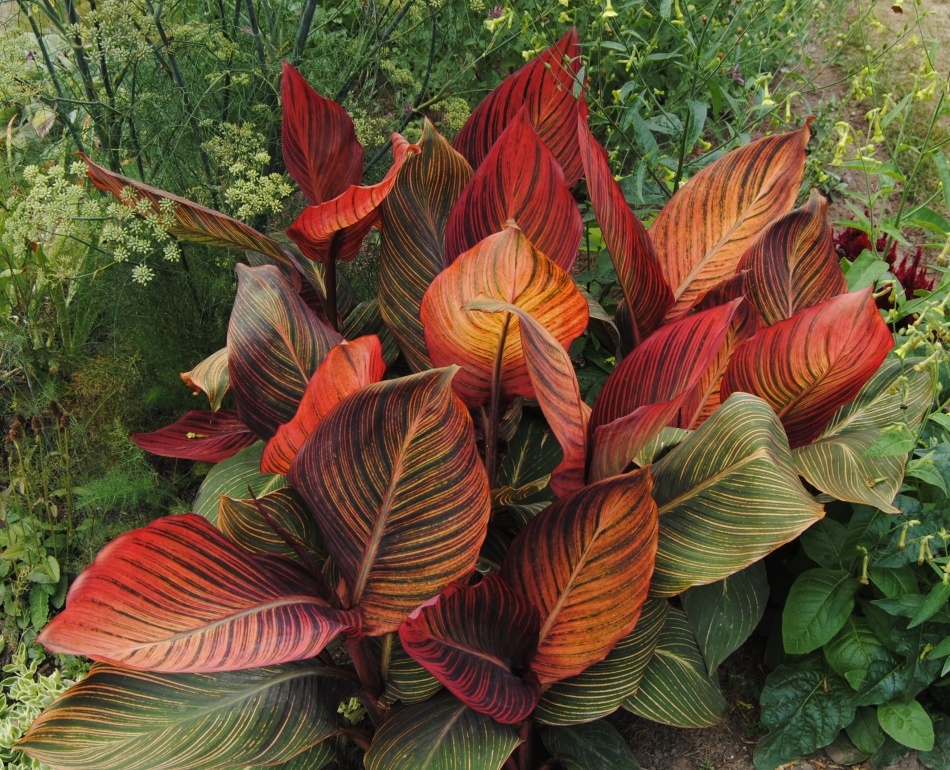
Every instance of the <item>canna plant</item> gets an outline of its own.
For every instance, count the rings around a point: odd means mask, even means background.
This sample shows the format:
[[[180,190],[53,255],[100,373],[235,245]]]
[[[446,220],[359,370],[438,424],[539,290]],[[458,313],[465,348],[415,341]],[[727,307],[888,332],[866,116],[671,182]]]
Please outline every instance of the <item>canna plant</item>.
[[[489,94],[452,144],[427,121],[418,144],[393,136],[394,165],[378,185],[361,186],[363,153],[344,109],[319,95],[287,64],[282,79],[284,161],[310,204],[283,237],[264,235],[227,216],[110,172],[87,159],[92,181],[142,213],[171,208],[175,236],[245,251],[225,348],[182,376],[211,405],[135,442],[156,454],[215,462],[191,514],[170,516],[115,539],[71,586],[66,607],[39,637],[49,650],[92,657],[91,675],[48,707],[18,746],[56,770],[321,768],[352,742],[370,770],[592,767],[585,745],[613,752],[615,767],[632,767],[632,756],[604,717],[619,709],[685,728],[714,724],[725,712],[715,667],[752,632],[767,594],[760,559],[823,517],[812,491],[889,510],[904,468],[898,458],[863,456],[882,429],[861,391],[891,351],[892,339],[869,290],[849,294],[836,260],[823,199],[815,193],[796,209],[809,129],[768,137],[724,155],[683,185],[646,230],[630,209],[588,124],[578,40],[573,30]],[[571,188],[583,179],[623,295],[611,320],[571,278],[584,226]],[[568,348],[595,323],[616,328],[618,365],[592,406],[583,402]],[[381,236],[380,296],[354,308],[338,288],[337,261],[351,259],[372,227]],[[917,375],[892,367],[895,389]]]

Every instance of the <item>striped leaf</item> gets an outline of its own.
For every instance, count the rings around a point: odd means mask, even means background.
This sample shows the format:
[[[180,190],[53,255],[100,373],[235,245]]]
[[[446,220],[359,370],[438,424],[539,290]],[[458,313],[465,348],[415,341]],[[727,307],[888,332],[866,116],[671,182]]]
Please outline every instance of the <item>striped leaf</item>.
[[[681,601],[690,625],[706,664],[706,669],[710,675],[714,674],[719,665],[749,637],[762,618],[769,595],[769,586],[764,564],[760,561],[733,575],[715,583],[690,588],[681,595]]]
[[[291,487],[285,487],[253,499],[237,499],[227,496],[221,496],[217,526],[229,539],[251,553],[267,553],[276,554],[299,561],[298,550],[290,546],[279,531],[289,537],[301,548],[318,558],[322,551],[322,540],[313,518],[306,509],[300,496]]]
[[[660,326],[673,301],[672,292],[661,271],[652,240],[630,208],[608,165],[606,151],[593,137],[584,119],[578,116],[578,132],[586,182],[591,201],[604,241],[613,263],[624,298],[623,311],[619,307],[617,313],[626,317],[617,324],[623,336],[621,342],[624,352],[628,352],[641,343]]]
[[[551,754],[561,759],[568,759],[568,770],[640,770],[640,766],[626,741],[613,726],[603,720],[566,728],[545,728],[541,734],[543,743]]]
[[[508,303],[528,313],[566,349],[586,329],[588,318],[587,302],[577,289],[571,277],[535,247],[519,229],[507,226],[503,232],[490,236],[457,260],[436,277],[423,298],[420,312],[431,362],[438,366],[456,364],[462,367],[455,379],[455,390],[467,405],[478,406],[489,402],[496,368],[496,359],[500,359],[501,397],[506,402],[518,396],[534,398],[535,393],[525,356],[517,316],[463,309],[472,302],[490,300]]]
[[[276,765],[262,765],[258,764],[241,768],[241,770],[321,770],[335,760],[338,754],[338,741],[334,739],[328,739],[299,754],[286,762]]]
[[[586,118],[586,104],[573,96],[581,78],[580,48],[576,29],[572,29],[554,45],[542,52],[492,91],[474,111],[455,139],[455,149],[467,158],[473,168],[479,167],[506,128],[524,107],[531,122],[557,159],[570,186],[577,182],[583,170],[578,148],[575,117],[579,113]]]
[[[580,213],[556,159],[532,126],[527,112],[523,110],[513,119],[469,181],[449,216],[445,237],[446,261],[450,263],[489,236],[502,231],[513,222],[534,246],[569,273],[576,259],[583,229]]]
[[[318,319],[274,266],[253,268],[237,265],[238,287],[228,329],[228,354],[231,385],[238,407],[239,416],[252,431],[262,439],[270,439],[280,426],[293,418],[310,379],[317,367],[332,347],[342,341],[342,337]]]
[[[706,727],[719,723],[725,714],[726,705],[717,680],[707,674],[705,664],[684,613],[675,607],[670,609],[653,654],[635,694],[623,702],[623,707],[635,714],[668,725],[691,728]]]
[[[281,426],[267,444],[262,458],[261,469],[263,473],[286,474],[303,443],[321,421],[338,403],[361,387],[381,380],[386,368],[382,355],[382,348],[379,338],[373,335],[358,338],[350,342],[344,341],[331,348],[310,379],[293,419]]]
[[[535,609],[497,575],[488,575],[476,586],[451,585],[433,602],[418,609],[400,626],[399,636],[405,650],[461,701],[471,708],[503,724],[518,724],[532,712],[541,694],[540,682],[531,672],[521,675],[537,645],[541,619]]]
[[[230,387],[227,359],[227,348],[225,347],[205,359],[188,372],[181,373],[181,377],[187,386],[193,390],[196,396],[199,392],[204,392],[208,398],[212,411],[217,412],[221,407],[223,399]]]
[[[595,403],[591,418],[594,428],[589,478],[594,479],[605,478],[622,472],[630,462],[665,426],[690,427],[679,425],[681,416],[691,404],[703,401],[710,381],[715,381],[732,320],[736,312],[738,300],[730,304],[712,308],[663,327],[626,357],[608,378]],[[693,422],[691,410],[687,419]]]
[[[889,513],[899,512],[892,502],[901,487],[908,455],[868,456],[867,451],[879,440],[885,427],[895,424],[906,424],[913,432],[924,417],[933,401],[935,385],[931,373],[915,371],[913,367],[919,360],[909,359],[905,361],[887,360],[861,390],[853,401],[839,409],[816,440],[792,451],[797,470],[810,484],[840,500],[871,505]]]
[[[249,765],[284,763],[336,733],[338,703],[355,694],[359,685],[337,669],[304,663],[214,674],[160,674],[136,671],[96,663],[88,677],[68,690],[41,714],[17,747],[55,770],[231,770]]]
[[[294,461],[289,477],[309,505],[324,536],[326,547],[343,574],[343,604],[361,610],[365,635],[374,636],[395,631],[412,610],[437,595],[452,582],[467,577],[474,568],[490,515],[490,497],[486,472],[477,453],[471,417],[452,390],[453,367],[368,385],[339,404],[316,428]]]
[[[510,546],[502,565],[502,577],[534,605],[543,617],[538,648],[529,665],[545,685],[573,676],[605,658],[615,644],[633,629],[645,601],[653,568],[657,530],[656,507],[651,496],[652,482],[647,469],[603,481],[561,498],[529,523]]]
[[[409,156],[418,152],[418,147],[409,143],[403,136],[394,133],[392,137],[394,164],[378,184],[366,186],[353,185],[333,199],[305,208],[296,221],[285,231],[309,259],[325,264],[332,253],[336,260],[351,260],[358,253],[364,239],[372,227],[379,225],[379,208],[391,190],[401,166]]]
[[[187,514],[162,518],[141,529],[131,531],[111,542],[69,588],[66,609],[47,624],[38,640],[53,652],[82,655],[104,662],[157,672],[210,673],[283,663],[317,655],[339,632],[358,629],[359,615],[332,609],[318,597],[313,580],[289,560],[265,554],[250,554],[231,542],[201,516]]]
[[[674,320],[683,316],[700,301],[705,293],[734,274],[743,255],[768,224],[790,210],[798,193],[805,161],[805,147],[811,134],[807,125],[799,131],[761,139],[727,154],[695,175],[671,199],[656,218],[649,231],[668,285],[672,287],[675,303],[667,315],[667,320]]]
[[[779,546],[791,540],[824,515],[822,507],[803,489],[792,463],[791,454],[781,426],[771,409],[761,399],[745,394],[734,394],[698,429],[653,466],[655,480],[654,495],[660,512],[660,531],[655,573],[651,585],[651,597],[672,597],[692,586],[716,582],[754,563]]]
[[[412,368],[420,372],[430,367],[420,315],[421,302],[427,288],[445,265],[445,232],[449,215],[472,174],[471,167],[436,130],[426,118],[419,146],[421,152],[407,159],[382,207],[379,295],[380,311]]]
[[[407,653],[402,646],[396,633],[384,638],[389,639],[391,645],[387,665],[384,671],[385,687],[379,703],[384,706],[392,706],[397,700],[408,705],[428,700],[442,688],[441,683]]]
[[[332,199],[343,193],[349,186],[359,184],[362,178],[364,150],[357,139],[352,121],[341,105],[318,94],[292,65],[284,61],[281,82],[282,120],[282,150],[284,162],[289,174],[298,184],[312,206]]]
[[[238,417],[236,410],[229,409],[216,412],[208,411],[190,411],[174,423],[151,433],[136,433],[131,436],[132,441],[143,450],[155,455],[213,463],[227,459],[257,441],[256,437]]]
[[[745,295],[768,325],[791,317],[800,310],[815,305],[847,291],[847,286],[832,239],[832,230],[827,218],[828,201],[816,190],[812,190],[809,200],[805,205],[790,212],[772,223],[744,255],[740,264],[740,270],[749,270],[744,289]]]
[[[556,495],[561,496],[584,486],[587,454],[587,437],[590,409],[583,400],[571,359],[562,344],[527,312],[509,303],[482,301],[467,305],[466,309],[509,314],[517,318],[525,360],[535,396],[550,427],[562,448],[562,461],[552,470],[549,486]]]
[[[721,398],[738,391],[756,395],[765,400],[779,415],[792,448],[803,446],[817,438],[839,407],[850,402],[880,366],[893,345],[892,335],[877,309],[871,290],[838,296],[802,311],[761,331],[738,347],[732,357],[722,382]]]
[[[87,166],[90,179],[100,190],[110,193],[118,200],[128,206],[138,209],[139,201],[147,201],[150,206],[149,214],[160,215],[163,222],[168,218],[160,203],[165,199],[171,202],[173,220],[166,229],[171,235],[188,241],[216,247],[259,252],[280,263],[291,266],[292,261],[276,242],[238,220],[170,193],[114,173],[95,163],[80,152],[81,157]]]
[[[363,760],[366,770],[500,770],[508,758],[521,741],[514,730],[468,708],[448,692],[428,701],[410,706],[396,713],[379,728]]]
[[[346,316],[343,326],[343,336],[347,339],[355,339],[362,336],[374,335],[379,338],[382,346],[382,356],[387,366],[394,364],[399,356],[399,348],[393,335],[382,319],[378,301],[375,297],[360,303]]]
[[[286,482],[285,477],[272,474],[262,474],[259,469],[264,446],[263,442],[257,442],[224,461],[216,465],[211,469],[200,487],[192,507],[194,512],[214,523],[218,522],[219,506],[222,496],[241,498],[247,496],[249,486],[255,495],[261,496],[285,486]]]
[[[632,632],[620,640],[603,661],[596,663],[578,675],[555,683],[545,690],[532,718],[540,723],[554,725],[570,725],[593,721],[616,711],[624,700],[635,692],[651,658],[669,609],[668,601],[648,599]]]

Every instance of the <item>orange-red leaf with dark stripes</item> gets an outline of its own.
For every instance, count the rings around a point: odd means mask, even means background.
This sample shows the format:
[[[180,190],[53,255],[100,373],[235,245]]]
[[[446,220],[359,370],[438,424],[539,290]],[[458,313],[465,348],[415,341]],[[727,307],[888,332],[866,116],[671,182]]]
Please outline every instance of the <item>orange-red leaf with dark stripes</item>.
[[[358,185],[362,179],[364,151],[357,138],[352,120],[341,105],[318,94],[292,65],[284,61],[281,81],[282,121],[282,154],[288,173],[297,183],[312,206],[332,199],[343,193],[350,185]]]
[[[798,193],[805,162],[805,150],[810,134],[807,125],[798,131],[761,139],[728,153],[692,177],[662,209],[649,231],[667,282],[673,291],[675,303],[667,315],[667,321],[684,317],[709,290],[735,273],[743,255],[768,224],[790,210]]]
[[[871,287],[863,291],[841,295],[800,311],[791,317],[764,329],[738,347],[733,355],[722,382],[721,397],[723,401],[732,393],[739,391],[759,396],[773,408],[781,420],[792,448],[802,446],[817,438],[839,407],[850,402],[875,372],[893,346],[893,337],[876,306]]]
[[[238,417],[236,410],[227,409],[216,412],[206,411],[190,411],[174,423],[151,433],[134,433],[131,438],[134,443],[145,451],[155,455],[213,463],[221,462],[257,441],[257,437]]]
[[[239,670],[315,657],[338,633],[355,631],[360,623],[358,613],[334,610],[321,599],[311,578],[292,562],[282,557],[248,553],[233,543],[199,515],[187,514],[161,518],[146,527],[123,534],[106,546],[70,588],[65,609],[46,626],[38,640],[52,652],[80,655],[129,668],[162,672],[203,673]]]
[[[451,585],[434,602],[421,607],[400,626],[399,637],[405,650],[460,700],[474,710],[486,714],[502,724],[517,724],[528,716],[539,701],[541,687],[538,678],[527,670],[527,662],[537,645],[541,617],[532,606],[497,575],[490,575],[474,586]]]
[[[332,348],[318,367],[307,386],[293,419],[281,426],[265,447],[261,463],[261,472],[285,475],[303,443],[324,417],[343,399],[363,386],[379,381],[385,372],[386,367],[379,338],[373,335],[356,338],[351,342],[344,341]]]
[[[569,186],[575,184],[582,174],[577,135],[573,127],[577,114],[586,119],[587,111],[583,96],[575,98],[575,91],[580,90],[581,53],[576,29],[572,29],[555,44],[545,50],[495,88],[476,108],[455,139],[454,146],[469,162],[473,168],[478,168],[510,122],[524,107],[530,121],[557,159]]]
[[[228,361],[230,382],[241,420],[260,438],[268,441],[280,426],[293,418],[312,375],[331,348],[342,341],[342,337],[318,319],[275,266],[252,268],[239,264],[236,268],[238,279],[238,289],[228,328]]]
[[[599,482],[563,497],[536,516],[511,544],[502,564],[502,577],[539,612],[542,620],[537,650],[528,664],[544,685],[573,676],[606,657],[615,644],[633,629],[647,596],[655,561],[658,533],[658,512],[651,494],[653,485],[649,469],[643,469]]]
[[[743,293],[768,325],[789,318],[800,310],[817,304],[847,291],[847,284],[834,247],[831,227],[827,220],[828,200],[814,189],[807,203],[773,222],[744,255],[739,269],[748,271]]]
[[[471,415],[452,390],[451,379],[456,370],[452,367],[368,385],[345,399],[324,418],[301,449],[291,467],[289,479],[306,500],[322,532],[327,552],[332,556],[342,575],[341,598],[345,607],[360,610],[365,635],[373,636],[393,632],[416,607],[439,594],[448,584],[467,577],[474,569],[487,529],[491,506],[488,479],[476,448]]]
[[[456,392],[470,406],[479,406],[489,401],[498,361],[502,399],[507,400],[519,396],[534,398],[535,394],[525,359],[517,317],[465,309],[470,303],[488,300],[509,303],[527,312],[566,349],[587,328],[588,304],[570,276],[530,243],[526,235],[516,228],[508,227],[502,232],[488,237],[439,274],[424,295],[420,313],[430,358],[435,366],[456,364],[462,367],[454,382]]]
[[[534,246],[565,270],[570,271],[576,259],[583,229],[580,214],[557,160],[532,126],[526,110],[522,110],[514,118],[475,172],[449,216],[446,234],[446,261],[450,262],[489,236],[502,231],[512,223],[521,229]]]

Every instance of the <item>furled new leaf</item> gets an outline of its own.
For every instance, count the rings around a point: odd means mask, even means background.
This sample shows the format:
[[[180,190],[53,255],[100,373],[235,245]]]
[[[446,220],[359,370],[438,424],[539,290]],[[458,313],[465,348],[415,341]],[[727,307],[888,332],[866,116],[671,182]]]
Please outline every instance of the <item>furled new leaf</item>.
[[[490,575],[474,586],[450,585],[433,603],[423,606],[404,621],[398,632],[405,650],[439,680],[463,703],[503,724],[518,724],[532,712],[541,693],[540,682],[530,671],[525,677],[527,660],[537,645],[540,618],[536,610],[497,575]]]
[[[436,130],[426,119],[419,144],[420,152],[407,159],[382,207],[379,304],[382,315],[412,367],[420,371],[430,367],[420,315],[420,308],[425,291],[445,265],[445,232],[449,215],[472,174],[471,167]]]
[[[288,478],[306,499],[323,533],[327,550],[333,557],[344,579],[343,605],[361,610],[364,632],[370,636],[393,632],[415,608],[440,593],[448,584],[468,576],[474,568],[490,515],[490,496],[486,473],[476,450],[471,416],[452,391],[453,367],[368,385],[339,404],[318,426],[295,459]]]
[[[227,360],[227,348],[222,348],[201,362],[188,372],[181,373],[181,377],[187,386],[193,390],[196,396],[199,392],[204,392],[208,398],[212,411],[217,412],[221,407],[223,399],[230,387]]]
[[[893,346],[893,336],[882,318],[869,288],[865,291],[841,295],[796,313],[793,317],[762,330],[738,347],[731,359],[722,383],[722,398],[739,391],[759,396],[773,408],[780,418],[792,448],[803,446],[818,437],[837,409],[852,400],[879,367]]]
[[[280,557],[249,553],[232,543],[205,519],[192,513],[162,518],[141,529],[130,531],[110,543],[70,587],[66,609],[46,626],[38,640],[53,652],[82,655],[101,661],[137,669],[165,672],[220,672],[293,661],[317,655],[339,632],[359,629],[358,613],[333,610],[321,599],[311,578],[293,563]]]
[[[308,663],[295,664],[216,674],[163,674],[135,671],[104,664],[95,665],[86,679],[71,688],[39,716],[17,747],[55,770],[229,770],[259,763],[280,764],[333,735],[337,729],[337,707],[340,700],[354,695],[359,686],[342,671]]]
[[[743,255],[767,225],[790,210],[798,193],[805,162],[805,150],[810,134],[807,126],[798,131],[761,139],[727,154],[692,177],[673,197],[656,218],[649,232],[655,246],[661,267],[674,295],[675,303],[667,316],[668,321],[680,318],[698,303],[706,292],[735,273]]]
[[[256,435],[238,418],[236,410],[227,409],[216,412],[206,411],[190,411],[174,423],[151,433],[137,433],[132,435],[132,441],[144,451],[161,456],[215,463],[225,460],[256,441]]]
[[[502,565],[502,577],[532,603],[542,616],[538,648],[529,666],[546,685],[575,675],[605,658],[615,644],[633,629],[645,600],[654,563],[656,535],[656,507],[651,496],[652,482],[647,468],[594,484],[561,498],[531,521],[510,546]]]
[[[532,126],[526,111],[522,111],[508,126],[464,189],[449,217],[445,237],[446,261],[450,263],[489,236],[502,231],[512,222],[520,228],[535,247],[566,271],[570,271],[576,259],[583,229],[580,213],[556,159]]]
[[[793,538],[823,516],[823,509],[800,484],[781,425],[770,408],[761,399],[745,394],[734,394],[700,427],[653,466],[655,481],[654,495],[660,512],[660,531],[656,567],[651,586],[651,596],[672,597],[690,587],[716,582],[746,567]]]
[[[228,329],[228,353],[231,387],[238,405],[238,414],[248,427],[262,439],[270,439],[280,426],[293,418],[311,377],[330,349],[342,341],[342,337],[318,319],[274,266],[253,268],[237,265],[238,287]]]

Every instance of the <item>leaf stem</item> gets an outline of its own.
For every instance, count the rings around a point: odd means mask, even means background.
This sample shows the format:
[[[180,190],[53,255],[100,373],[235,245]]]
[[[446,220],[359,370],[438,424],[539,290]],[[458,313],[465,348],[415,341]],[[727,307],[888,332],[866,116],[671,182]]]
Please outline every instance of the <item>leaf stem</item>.
[[[485,454],[485,462],[490,488],[494,488],[497,478],[498,437],[501,407],[501,382],[505,344],[510,323],[512,317],[510,312],[506,312],[496,351],[492,377],[491,396],[488,417],[484,426]]]
[[[328,321],[334,330],[339,331],[340,327],[337,306],[337,254],[343,230],[339,230],[333,235],[328,253],[325,269],[326,311]]]
[[[379,717],[378,710],[376,706],[376,699],[383,689],[383,685],[379,670],[366,644],[364,639],[348,639],[345,644],[348,652],[361,682],[371,697],[372,711],[376,711],[375,718]]]
[[[520,726],[518,735],[522,742],[518,748],[517,752],[519,763],[519,770],[530,770],[532,755],[531,736],[531,723],[529,719],[525,719]]]

